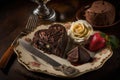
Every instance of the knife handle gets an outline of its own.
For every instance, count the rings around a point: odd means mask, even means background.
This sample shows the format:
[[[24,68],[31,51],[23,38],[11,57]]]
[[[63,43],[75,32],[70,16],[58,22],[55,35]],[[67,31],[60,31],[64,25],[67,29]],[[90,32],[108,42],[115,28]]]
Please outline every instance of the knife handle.
[[[69,76],[73,77],[71,76],[75,76],[81,73],[80,72],[78,69],[77,69],[73,67],[64,65],[60,65],[62,66],[54,67],[53,67],[55,70],[63,72],[65,75]]]
[[[14,45],[11,45],[5,52],[1,58],[0,61],[0,69],[4,69],[9,61],[11,57],[14,52]]]

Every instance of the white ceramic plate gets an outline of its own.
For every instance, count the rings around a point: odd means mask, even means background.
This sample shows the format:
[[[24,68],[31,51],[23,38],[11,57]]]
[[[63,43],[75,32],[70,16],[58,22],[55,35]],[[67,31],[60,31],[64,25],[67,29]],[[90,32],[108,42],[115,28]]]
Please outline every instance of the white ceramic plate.
[[[46,54],[47,55],[58,62],[62,64],[64,64],[68,66],[71,66],[79,70],[79,74],[77,75],[72,76],[68,76],[63,73],[60,71],[56,71],[51,65],[44,61],[40,58],[36,56],[32,57],[34,56],[31,56],[30,52],[29,52],[23,48],[23,47],[18,44],[14,49],[15,53],[16,51],[17,57],[17,58],[20,64],[21,64],[27,69],[30,71],[37,72],[45,73],[46,74],[55,76],[62,77],[70,78],[79,76],[83,74],[91,71],[96,70],[103,66],[104,63],[111,57],[113,53],[111,49],[109,48],[105,48],[99,52],[95,54],[97,55],[94,56],[95,59],[91,62],[90,62],[76,66],[72,65],[70,62],[65,59],[61,58],[51,54],[52,55]],[[37,30],[44,29],[48,28],[49,25],[42,25],[38,27],[34,30],[34,31],[27,35],[21,38],[23,39],[28,38],[32,39],[34,35],[34,34]]]

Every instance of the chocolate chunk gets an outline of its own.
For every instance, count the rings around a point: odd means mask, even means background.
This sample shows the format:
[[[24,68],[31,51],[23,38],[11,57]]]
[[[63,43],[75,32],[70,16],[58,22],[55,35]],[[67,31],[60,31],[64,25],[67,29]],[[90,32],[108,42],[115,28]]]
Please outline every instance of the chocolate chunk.
[[[71,62],[72,63],[82,64],[85,63],[89,62],[91,58],[89,54],[86,50],[86,48],[85,50],[82,46],[78,46],[72,49],[72,50],[68,52],[68,55],[67,60]]]

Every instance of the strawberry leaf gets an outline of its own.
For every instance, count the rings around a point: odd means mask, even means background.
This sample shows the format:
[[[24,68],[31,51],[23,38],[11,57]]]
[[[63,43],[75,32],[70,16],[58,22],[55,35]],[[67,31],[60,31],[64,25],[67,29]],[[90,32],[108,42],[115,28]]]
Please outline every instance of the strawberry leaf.
[[[110,44],[113,49],[115,48],[118,48],[119,46],[119,39],[114,36],[115,35],[110,35],[109,38],[109,40],[107,44],[108,44],[109,46]]]
[[[100,34],[104,39],[106,36],[106,34],[102,32],[100,32]]]

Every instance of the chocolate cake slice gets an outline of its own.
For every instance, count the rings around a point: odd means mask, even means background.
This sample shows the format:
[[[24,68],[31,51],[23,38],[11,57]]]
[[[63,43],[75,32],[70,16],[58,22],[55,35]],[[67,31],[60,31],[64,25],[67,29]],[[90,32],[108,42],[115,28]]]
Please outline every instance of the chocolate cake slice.
[[[115,15],[116,13],[114,5],[113,5],[110,3],[106,1],[102,0],[100,0],[93,2],[93,3],[90,8],[88,8],[85,12],[85,17],[88,22],[93,25],[99,26],[103,26],[112,24],[113,23],[115,19]]]
[[[33,39],[33,43],[38,49],[42,50],[47,53],[52,54],[54,54],[58,56],[63,57],[65,49],[67,44],[68,38],[66,30],[64,26],[60,24],[55,24],[51,25],[48,29],[44,29],[37,31],[34,35]]]
[[[82,46],[78,46],[72,49],[72,50],[68,52],[68,55],[67,60],[74,64],[74,63],[77,64],[81,64],[89,62],[91,59],[90,54],[86,51],[87,50],[82,47]]]

